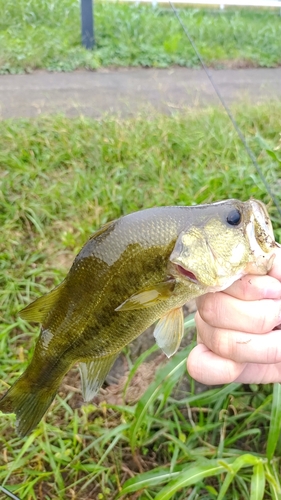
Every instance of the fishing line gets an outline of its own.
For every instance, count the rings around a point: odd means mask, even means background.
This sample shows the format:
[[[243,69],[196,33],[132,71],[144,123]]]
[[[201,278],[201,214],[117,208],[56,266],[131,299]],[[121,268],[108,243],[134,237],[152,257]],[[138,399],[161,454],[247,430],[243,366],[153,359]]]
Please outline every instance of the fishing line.
[[[271,198],[276,207],[278,213],[281,219],[281,209],[278,201],[276,197],[272,191],[270,186],[263,174],[258,164],[255,156],[248,144],[239,126],[230,110],[225,101],[219,89],[214,81],[210,72],[205,64],[201,55],[187,29],[179,15],[178,11],[171,0],[169,0],[170,5],[183,30],[191,45],[216,94],[226,112],[234,127],[248,154],[259,176],[263,183],[268,194]]]

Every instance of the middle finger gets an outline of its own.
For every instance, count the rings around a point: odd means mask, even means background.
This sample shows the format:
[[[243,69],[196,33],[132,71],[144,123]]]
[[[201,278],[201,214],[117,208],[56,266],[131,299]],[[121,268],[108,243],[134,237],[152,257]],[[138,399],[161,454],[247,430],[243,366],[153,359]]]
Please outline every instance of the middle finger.
[[[197,305],[200,316],[204,321],[214,327],[223,328],[251,333],[257,333],[262,334],[270,331],[275,327],[281,323],[281,300],[277,300],[267,299],[255,301],[243,301],[222,292],[205,294],[197,299]]]

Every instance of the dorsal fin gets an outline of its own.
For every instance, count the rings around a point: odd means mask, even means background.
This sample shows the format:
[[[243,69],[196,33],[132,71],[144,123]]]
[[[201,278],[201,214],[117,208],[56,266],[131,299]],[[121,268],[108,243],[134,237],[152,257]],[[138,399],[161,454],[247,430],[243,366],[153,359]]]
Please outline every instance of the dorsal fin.
[[[34,301],[22,310],[21,310],[19,314],[21,318],[28,321],[42,323],[44,319],[48,313],[52,308],[57,301],[59,297],[64,286],[64,282],[63,282],[50,292]]]
[[[89,239],[91,240],[96,238],[105,232],[112,224],[113,227],[113,225],[116,220],[117,219],[115,219],[108,222],[103,225],[97,230],[93,233]]]

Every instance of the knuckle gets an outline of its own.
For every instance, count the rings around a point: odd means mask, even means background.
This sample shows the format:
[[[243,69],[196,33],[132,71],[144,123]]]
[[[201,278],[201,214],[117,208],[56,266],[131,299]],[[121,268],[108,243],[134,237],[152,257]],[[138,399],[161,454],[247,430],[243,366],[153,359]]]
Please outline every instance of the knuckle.
[[[196,379],[198,375],[198,363],[194,354],[192,350],[187,359],[187,370],[190,375],[194,378]]]
[[[219,310],[218,301],[216,295],[219,295],[217,294],[211,294],[209,293],[204,296],[200,301],[198,305],[198,309],[201,317],[205,322],[211,325],[213,325],[218,314],[218,308]]]
[[[238,376],[236,363],[232,362],[228,362],[226,368],[226,373],[225,377],[226,381],[225,383],[230,383],[234,382],[237,377]]]
[[[278,313],[276,310],[276,304],[274,300],[266,299],[266,307],[262,307],[262,303],[259,311],[257,315],[252,318],[252,331],[259,333],[266,333],[271,331],[275,326],[278,319]]]
[[[274,342],[270,345],[268,346],[267,351],[267,363],[272,364],[276,364],[280,362],[281,360],[281,350],[280,346],[278,342]]]
[[[239,282],[239,286],[241,293],[241,297],[242,299],[247,300],[251,295],[251,291],[252,285],[251,287],[252,282],[251,281],[251,277],[247,275],[242,278],[240,278]]]
[[[229,339],[228,334],[224,335],[222,330],[217,328],[214,328],[211,336],[210,337],[210,343],[209,348],[219,356],[222,358],[229,357]]]
[[[255,332],[255,331],[258,333],[264,333],[268,331],[267,325],[268,323],[268,319],[266,314],[264,312],[263,314],[259,314],[259,317],[257,318],[253,318],[253,324],[252,331]]]

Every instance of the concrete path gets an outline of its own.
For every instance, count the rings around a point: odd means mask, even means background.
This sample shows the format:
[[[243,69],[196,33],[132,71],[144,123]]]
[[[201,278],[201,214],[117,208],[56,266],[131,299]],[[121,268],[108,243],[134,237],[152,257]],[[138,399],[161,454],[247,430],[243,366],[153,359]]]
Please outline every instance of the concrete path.
[[[64,113],[70,117],[82,114],[91,117],[100,117],[104,112],[112,113],[133,114],[142,109],[156,110],[168,113],[188,107],[199,107],[219,103],[215,93],[203,70],[192,70],[184,68],[158,69],[138,69],[101,70],[96,72],[80,71],[69,73],[51,73],[40,71],[28,75],[0,75],[0,118],[34,117],[41,114]],[[281,68],[268,69],[212,70],[212,75],[227,103],[238,102],[246,99],[250,102],[255,103],[271,99],[281,99]]]

